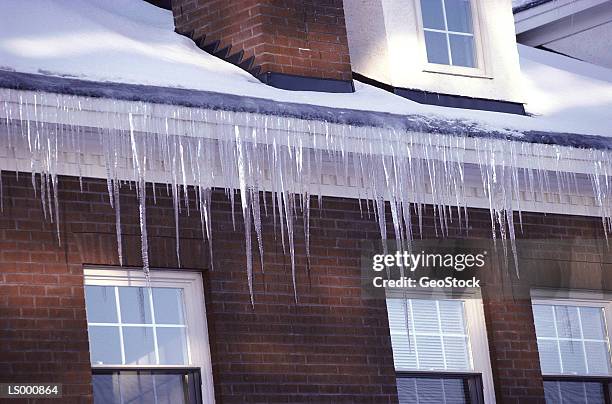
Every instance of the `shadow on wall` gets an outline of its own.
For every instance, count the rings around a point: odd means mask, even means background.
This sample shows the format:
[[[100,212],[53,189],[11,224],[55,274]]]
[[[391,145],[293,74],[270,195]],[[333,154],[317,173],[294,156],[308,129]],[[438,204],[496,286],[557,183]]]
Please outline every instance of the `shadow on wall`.
[[[171,0],[144,0],[147,1],[149,3],[161,8],[168,10],[170,10],[172,9]]]

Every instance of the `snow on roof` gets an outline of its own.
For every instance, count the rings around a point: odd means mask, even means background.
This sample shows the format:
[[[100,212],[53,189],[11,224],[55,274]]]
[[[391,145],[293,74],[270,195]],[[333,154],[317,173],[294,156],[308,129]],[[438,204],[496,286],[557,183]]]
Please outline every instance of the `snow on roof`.
[[[512,0],[512,2],[513,12],[516,13],[535,7],[548,2],[552,1],[554,0]]]
[[[519,46],[528,102],[527,111],[537,116],[529,117],[491,112],[456,109],[420,104],[357,81],[355,94],[339,94],[290,91],[273,88],[263,84],[244,71],[202,51],[190,40],[174,32],[172,13],[142,1],[124,0],[29,0],[4,4],[0,16],[0,70],[4,70],[74,78],[99,82],[110,82],[190,89],[261,98],[274,101],[410,115],[432,116],[444,119],[473,121],[482,128],[544,131],[612,136],[612,71],[543,51]]]

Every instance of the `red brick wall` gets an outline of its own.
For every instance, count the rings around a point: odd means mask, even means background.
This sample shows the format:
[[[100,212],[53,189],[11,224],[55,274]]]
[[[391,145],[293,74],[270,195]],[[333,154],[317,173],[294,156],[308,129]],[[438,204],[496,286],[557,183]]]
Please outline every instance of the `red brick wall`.
[[[208,271],[207,249],[202,243],[198,214],[181,215],[181,259],[185,268],[204,271],[205,288],[216,397],[219,403],[273,402],[394,403],[396,399],[393,364],[384,302],[360,298],[360,242],[364,239],[379,240],[378,228],[374,220],[360,217],[358,201],[325,197],[323,212],[313,209],[311,220],[311,266],[307,273],[300,223],[296,227],[299,304],[294,304],[289,257],[284,255],[270,217],[264,222],[265,274],[261,274],[255,250],[255,309],[251,307],[246,281],[243,238],[237,204],[237,231],[233,230],[230,206],[222,191],[213,197],[215,271]],[[102,180],[84,180],[84,192],[80,192],[76,178],[60,178],[62,245],[56,245],[54,226],[43,219],[40,201],[34,197],[29,176],[22,174],[17,182],[14,175],[4,172],[4,211],[0,218],[0,381],[39,381],[65,383],[66,402],[89,402],[91,393],[89,359],[82,282],[82,265],[117,265],[113,211],[108,204],[106,185]],[[484,301],[498,403],[542,403],[543,395],[535,335],[529,301],[497,298]],[[176,267],[172,202],[160,186],[157,204],[148,208],[151,266],[159,268]],[[552,215],[524,214],[525,237],[550,238],[595,237],[602,233],[598,218],[565,217]],[[124,250],[127,265],[140,266],[136,198],[126,188],[122,192]],[[489,212],[474,210],[470,212],[470,237],[489,238]],[[424,220],[426,235],[434,236],[434,221],[429,213]],[[451,235],[462,234],[459,229],[451,229]],[[485,296],[497,290],[484,290]]]
[[[173,9],[177,31],[183,33],[194,32],[195,40],[206,35],[206,43],[220,39],[223,45],[232,45],[232,53],[245,50],[245,58],[255,55],[256,64],[262,66],[262,72],[273,72],[320,78],[350,80],[352,76],[342,0],[173,0]]]
[[[222,197],[216,199],[214,221],[215,271],[209,273],[208,301],[213,340],[212,345],[217,394],[223,403],[271,402],[368,403],[393,403],[397,401],[393,365],[385,303],[379,300],[362,300],[360,282],[360,244],[363,239],[379,239],[377,225],[371,220],[361,218],[356,201],[331,199],[325,201],[322,216],[317,209],[312,211],[310,276],[307,272],[303,238],[299,230],[296,239],[299,304],[295,304],[292,286],[290,259],[283,255],[279,239],[275,235],[271,218],[264,222],[265,276],[257,262],[255,272],[255,309],[251,307],[245,283],[245,274],[243,236],[233,230],[229,203]]]
[[[83,264],[117,265],[114,212],[109,206],[105,181],[84,181],[84,190],[81,194],[78,179],[61,177],[60,185],[61,246],[56,242],[55,225],[44,219],[40,200],[34,197],[29,174],[20,174],[18,182],[13,174],[2,172],[4,212],[0,213],[0,382],[48,382],[63,383],[64,387],[62,403],[86,403],[91,401],[91,376],[83,285]],[[157,218],[151,221],[152,265],[159,267],[177,266],[174,251],[172,215],[167,198],[162,198],[159,207],[152,207],[149,213]],[[137,207],[134,203],[134,195],[127,190],[122,195],[124,254],[127,265],[140,266]],[[184,265],[193,268],[203,268],[206,257],[203,251],[199,227],[194,220],[186,220],[182,225]]]
[[[484,306],[490,352],[496,389],[496,397],[499,403],[516,404],[544,403],[543,396],[543,388],[533,317],[530,300],[494,300],[485,299]]]

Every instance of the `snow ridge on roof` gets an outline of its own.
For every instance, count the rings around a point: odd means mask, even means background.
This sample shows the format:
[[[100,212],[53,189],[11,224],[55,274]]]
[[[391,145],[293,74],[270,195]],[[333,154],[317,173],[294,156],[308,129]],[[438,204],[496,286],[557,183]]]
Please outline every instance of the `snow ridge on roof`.
[[[517,13],[549,2],[554,0],[512,0],[513,13]]]

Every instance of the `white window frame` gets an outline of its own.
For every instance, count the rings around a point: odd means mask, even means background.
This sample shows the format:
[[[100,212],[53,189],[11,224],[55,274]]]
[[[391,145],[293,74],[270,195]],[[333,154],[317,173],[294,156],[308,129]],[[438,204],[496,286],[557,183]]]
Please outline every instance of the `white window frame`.
[[[612,325],[612,295],[602,292],[571,290],[562,290],[532,289],[531,296],[532,305],[550,305],[561,306],[584,307],[593,307],[602,308],[604,313],[604,323],[606,336],[608,340],[609,354],[608,359],[612,367],[612,342],[610,338],[611,334],[610,326]],[[566,376],[571,374],[563,373],[542,373],[543,376]],[[598,375],[576,375],[578,378],[582,376],[586,378]],[[612,374],[601,376],[608,377],[612,377]]]
[[[470,67],[432,63],[428,61],[425,37],[425,30],[421,6],[421,0],[414,0],[414,5],[417,18],[417,35],[420,51],[419,53],[422,60],[424,72],[437,73],[480,78],[492,78],[487,67],[486,43],[483,34],[486,26],[481,9],[480,0],[470,0],[473,27],[474,49],[475,67]],[[450,48],[448,51],[450,56]]]
[[[157,287],[178,288],[183,290],[186,326],[188,361],[188,365],[106,365],[92,364],[92,369],[136,369],[174,368],[181,369],[187,367],[200,369],[202,393],[202,399],[204,403],[215,403],[211,361],[202,276],[197,272],[189,271],[151,270],[149,274],[150,287]],[[85,267],[84,272],[84,286],[118,286],[147,287],[148,284],[142,269],[117,269],[94,267]]]
[[[480,292],[476,290],[470,290],[457,297],[447,294],[442,291],[433,294],[426,292],[416,290],[386,289],[386,298],[411,299],[448,300],[461,300],[464,304],[464,314],[466,323],[468,339],[469,360],[472,365],[472,369],[464,373],[480,373],[482,378],[483,396],[485,404],[496,404],[495,391],[493,379],[486,325],[482,300]],[[418,372],[425,372],[434,374],[438,373],[443,374],[449,372],[442,370],[418,370]],[[416,369],[407,369],[395,368],[396,372],[407,371],[413,371]],[[450,373],[463,373],[461,372],[453,371]]]

